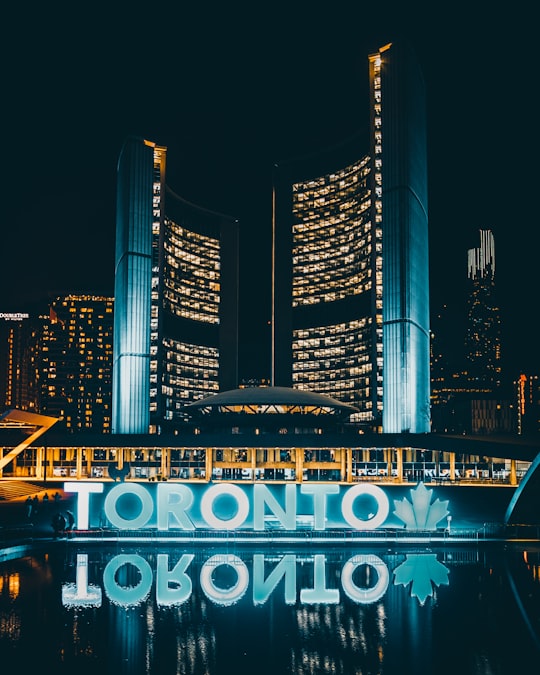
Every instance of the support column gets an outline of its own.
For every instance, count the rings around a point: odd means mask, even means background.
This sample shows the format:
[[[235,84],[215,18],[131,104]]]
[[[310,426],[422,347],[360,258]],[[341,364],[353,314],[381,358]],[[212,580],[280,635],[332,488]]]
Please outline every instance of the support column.
[[[397,475],[395,481],[399,483],[403,482],[403,448],[396,448],[396,455]]]
[[[211,481],[213,466],[213,448],[208,448],[207,446],[205,454],[205,482],[210,482]]]
[[[345,479],[347,483],[352,483],[353,481],[352,468],[353,464],[352,460],[353,456],[353,452],[352,448],[345,448],[344,452],[346,456],[346,474]]]
[[[339,448],[340,456],[340,478],[341,482],[347,482],[347,466],[346,459],[345,448]]]
[[[451,481],[455,481],[456,476],[455,469],[455,463],[456,457],[455,452],[450,452],[449,455],[449,459],[450,479]]]
[[[515,459],[511,459],[510,464],[510,484],[513,485],[517,485],[517,476],[516,465],[516,461]]]
[[[385,459],[387,470],[387,478],[388,480],[392,480],[392,449],[390,448],[386,448],[384,452],[385,454]]]
[[[257,465],[256,458],[256,448],[250,448],[249,450],[251,462],[252,480],[254,483],[256,479],[256,469]]]
[[[303,448],[294,448],[295,455],[296,469],[296,482],[300,483],[303,482],[303,470],[304,456],[304,452]]]
[[[42,480],[44,476],[43,474],[44,462],[44,447],[38,447],[36,454],[36,479]]]
[[[82,464],[83,448],[77,446],[76,451],[76,477],[78,480],[82,479]]]
[[[162,448],[161,455],[161,474],[163,478],[170,478],[170,448]]]

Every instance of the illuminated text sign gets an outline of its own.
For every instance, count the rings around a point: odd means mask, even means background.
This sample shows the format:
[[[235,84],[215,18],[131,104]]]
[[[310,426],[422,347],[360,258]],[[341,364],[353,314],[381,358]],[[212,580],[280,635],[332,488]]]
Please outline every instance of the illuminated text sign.
[[[134,530],[151,527],[163,532],[172,529],[191,531],[200,528],[220,530],[234,530],[246,527],[260,532],[268,528],[270,521],[287,530],[296,530],[298,526],[307,522],[312,529],[321,531],[329,527],[344,527],[359,530],[370,530],[381,526],[389,516],[390,504],[385,492],[376,485],[360,484],[344,488],[338,485],[322,484],[285,485],[278,496],[272,486],[257,484],[244,488],[234,484],[223,483],[210,485],[201,491],[184,484],[162,483],[150,488],[138,483],[116,483],[103,497],[104,483],[66,482],[63,489],[77,494],[77,530],[87,530],[92,526],[91,519],[96,510],[94,501],[100,497],[100,522],[104,517],[110,526],[121,529]]]

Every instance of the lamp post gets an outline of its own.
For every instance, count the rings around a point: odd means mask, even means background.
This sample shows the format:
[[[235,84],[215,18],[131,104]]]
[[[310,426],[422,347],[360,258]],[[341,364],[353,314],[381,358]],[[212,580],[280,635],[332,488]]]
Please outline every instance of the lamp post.
[[[451,525],[452,517],[453,516],[449,515],[447,517],[447,531],[449,535],[451,530]]]

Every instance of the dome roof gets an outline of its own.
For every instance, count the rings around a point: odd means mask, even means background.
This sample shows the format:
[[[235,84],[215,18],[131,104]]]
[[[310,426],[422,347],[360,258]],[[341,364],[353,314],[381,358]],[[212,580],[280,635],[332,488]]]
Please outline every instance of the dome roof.
[[[283,387],[260,386],[240,388],[218,393],[186,406],[184,410],[189,413],[210,414],[222,413],[272,414],[334,415],[347,417],[358,411],[355,407],[323,394],[298,389]]]

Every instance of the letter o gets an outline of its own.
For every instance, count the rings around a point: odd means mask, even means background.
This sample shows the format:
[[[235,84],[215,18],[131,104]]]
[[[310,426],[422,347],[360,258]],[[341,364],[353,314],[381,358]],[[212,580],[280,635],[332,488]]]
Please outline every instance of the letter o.
[[[201,500],[201,513],[206,523],[215,529],[224,529],[231,530],[235,529],[243,524],[248,516],[249,512],[249,500],[247,496],[238,486],[227,484],[211,486],[204,494]],[[237,506],[237,511],[236,515],[229,519],[223,520],[217,517],[213,511],[213,503],[221,495],[231,496],[236,500]]]
[[[200,573],[200,584],[208,598],[217,604],[225,606],[231,605],[238,601],[246,592],[249,582],[249,573],[246,565],[240,558],[232,554],[227,554],[226,556],[220,555],[213,556],[206,561],[203,566]],[[216,587],[212,578],[212,575],[216,568],[222,565],[227,565],[233,568],[237,575],[236,583],[231,588],[225,589]]]
[[[123,484],[112,488],[106,497],[104,505],[105,514],[112,525],[120,529],[131,529],[135,530],[144,527],[151,517],[153,510],[153,501],[147,490],[140,485],[134,483],[129,485]],[[131,494],[136,496],[140,500],[141,508],[139,515],[131,520],[124,519],[118,513],[116,508],[117,502],[120,498],[127,494]]]
[[[347,596],[356,602],[364,604],[370,604],[380,599],[387,590],[389,582],[389,573],[388,568],[384,562],[377,556],[371,554],[354,556],[346,562],[342,570],[341,580],[343,589]],[[377,582],[374,587],[366,589],[360,588],[354,583],[352,578],[354,572],[359,566],[364,564],[373,567],[376,571],[378,575]]]
[[[348,489],[342,500],[341,507],[343,516],[347,523],[356,529],[361,530],[366,530],[375,529],[384,523],[388,516],[390,508],[389,501],[383,490],[378,486],[369,484],[363,485],[354,486]],[[353,511],[353,505],[355,498],[365,494],[374,498],[377,504],[377,512],[373,517],[367,520],[363,520],[357,517]]]
[[[103,582],[106,593],[110,600],[116,604],[124,606],[131,606],[139,604],[147,598],[151,590],[153,579],[152,569],[147,561],[139,555],[120,554],[116,556],[106,565],[103,575]],[[125,587],[118,585],[115,577],[118,570],[126,564],[131,564],[138,570],[141,576],[140,582],[136,586],[130,587]]]

